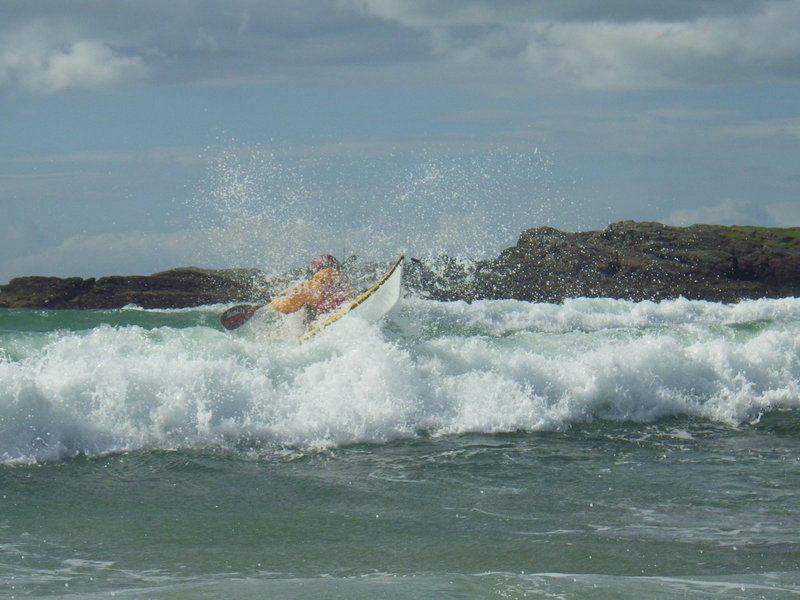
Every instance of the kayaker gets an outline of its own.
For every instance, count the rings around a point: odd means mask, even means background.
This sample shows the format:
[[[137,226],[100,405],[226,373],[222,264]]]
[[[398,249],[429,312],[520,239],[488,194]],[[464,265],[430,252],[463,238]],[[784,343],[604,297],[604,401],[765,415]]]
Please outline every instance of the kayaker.
[[[309,265],[310,279],[290,289],[280,296],[271,299],[271,306],[277,311],[283,313],[292,313],[306,306],[307,312],[306,318],[311,321],[319,314],[331,311],[352,297],[351,291],[342,283],[341,265],[335,257],[329,254],[325,254],[314,258]]]

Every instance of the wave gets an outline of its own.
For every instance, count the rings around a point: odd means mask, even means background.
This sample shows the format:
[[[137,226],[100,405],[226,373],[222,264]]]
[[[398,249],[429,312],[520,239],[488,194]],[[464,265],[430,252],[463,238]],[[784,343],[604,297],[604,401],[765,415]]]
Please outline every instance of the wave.
[[[265,339],[264,333],[277,318],[268,314],[232,336],[214,324],[215,308],[179,314],[152,312],[143,324],[141,311],[118,311],[135,322],[101,323],[109,314],[95,314],[95,323],[87,323],[87,314],[75,315],[82,327],[64,327],[65,314],[58,315],[59,327],[33,326],[24,331],[0,329],[0,462],[32,462],[139,449],[287,446],[314,449],[362,442],[381,443],[405,437],[473,432],[555,431],[593,420],[652,422],[665,417],[685,416],[736,425],[758,422],[762,415],[800,408],[800,299],[748,301],[733,305],[679,300],[657,303],[580,299],[552,305],[507,301],[445,304],[407,297],[392,317],[379,326],[346,319],[305,344]]]

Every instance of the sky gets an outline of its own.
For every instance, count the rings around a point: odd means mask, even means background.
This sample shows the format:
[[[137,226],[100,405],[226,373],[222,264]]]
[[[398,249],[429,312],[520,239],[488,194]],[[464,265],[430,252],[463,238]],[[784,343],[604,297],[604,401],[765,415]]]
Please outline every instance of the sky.
[[[494,256],[528,228],[546,225],[569,231],[600,229],[621,220],[786,227],[800,224],[800,0],[180,0],[2,0],[0,10],[0,284],[23,275],[96,277],[117,274],[147,274],[175,267],[258,267],[270,272],[302,264],[321,251],[389,260],[399,251],[418,257],[444,253],[471,258]]]

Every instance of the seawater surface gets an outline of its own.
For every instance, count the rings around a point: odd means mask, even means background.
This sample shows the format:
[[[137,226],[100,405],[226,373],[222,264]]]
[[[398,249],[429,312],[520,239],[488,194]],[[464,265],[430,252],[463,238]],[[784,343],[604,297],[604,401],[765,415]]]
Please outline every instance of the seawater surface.
[[[556,305],[503,301],[445,304],[407,297],[383,324],[369,325],[347,318],[304,344],[280,340],[281,318],[266,310],[233,334],[219,327],[220,306],[176,311],[58,311],[0,310],[0,587],[12,598],[767,598],[800,598],[800,335],[800,299],[761,300],[729,305],[681,300],[654,303],[581,298]]]

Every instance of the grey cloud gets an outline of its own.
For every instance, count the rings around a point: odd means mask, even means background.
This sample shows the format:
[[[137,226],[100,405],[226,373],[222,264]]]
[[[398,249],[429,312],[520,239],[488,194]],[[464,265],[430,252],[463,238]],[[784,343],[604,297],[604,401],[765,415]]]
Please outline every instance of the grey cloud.
[[[0,85],[12,85],[26,92],[36,94],[51,94],[75,88],[90,89],[113,87],[123,83],[145,79],[149,71],[141,57],[126,55],[100,40],[85,37],[72,28],[38,22],[34,22],[15,30],[7,31],[0,37]]]
[[[727,198],[712,206],[706,206],[677,210],[663,219],[665,223],[678,226],[687,226],[700,223],[710,223],[728,225],[733,225],[753,222],[754,218],[760,215],[761,209],[752,205],[752,203],[741,200]]]
[[[798,77],[800,68],[800,6],[792,0],[679,0],[653,3],[636,0],[523,1],[455,0],[340,0],[335,3],[312,1],[200,0],[176,2],[122,0],[112,3],[42,1],[34,3],[13,0],[0,6],[0,87],[15,87],[31,92],[55,92],[72,87],[95,88],[151,77],[157,82],[227,83],[281,80],[302,83],[420,86],[446,84],[493,92],[527,94],[566,89],[616,91]],[[19,55],[19,35],[36,30],[51,32],[48,45]]]
[[[443,1],[428,3],[393,0],[354,0],[352,5],[403,27],[428,31],[431,54],[451,66],[465,65],[489,74],[503,73],[509,63],[515,67],[520,88],[536,83],[550,87],[612,91],[676,87],[688,84],[717,83],[796,77],[800,71],[800,8],[797,3],[783,0],[768,2],[709,2],[644,4],[640,2],[569,3],[569,11],[559,7],[567,3],[504,3],[499,5],[477,0],[466,2]]]
[[[542,0],[504,0],[499,2],[491,0],[342,0],[351,8],[411,26],[458,25],[478,25],[498,22],[515,23],[540,21],[557,22],[572,21],[591,22],[595,21],[616,22],[642,21],[671,22],[691,20],[703,17],[716,17],[728,15],[750,15],[762,11],[772,0],[674,0],[659,2],[643,2],[639,0]]]

